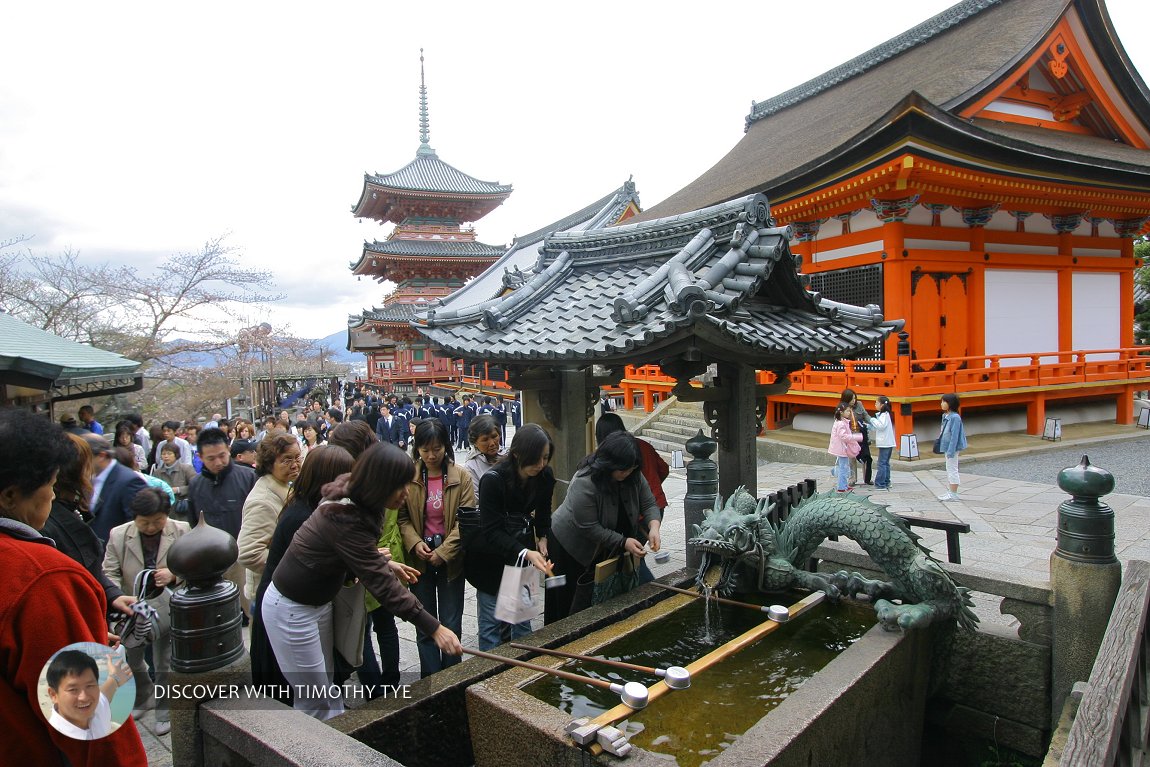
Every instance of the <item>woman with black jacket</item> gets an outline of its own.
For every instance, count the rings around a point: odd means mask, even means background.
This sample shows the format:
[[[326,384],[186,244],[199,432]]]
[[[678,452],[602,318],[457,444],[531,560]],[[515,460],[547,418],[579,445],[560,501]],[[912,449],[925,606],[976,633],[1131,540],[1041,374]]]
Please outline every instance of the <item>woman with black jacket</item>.
[[[479,647],[483,650],[489,650],[505,642],[531,633],[530,621],[513,624],[498,621],[494,615],[504,565],[514,565],[521,554],[529,565],[545,573],[550,569],[547,544],[555,479],[549,464],[553,454],[553,443],[546,431],[536,424],[526,424],[516,432],[507,455],[482,476],[479,485],[480,532],[474,544],[469,544],[464,562],[466,579],[477,589]]]

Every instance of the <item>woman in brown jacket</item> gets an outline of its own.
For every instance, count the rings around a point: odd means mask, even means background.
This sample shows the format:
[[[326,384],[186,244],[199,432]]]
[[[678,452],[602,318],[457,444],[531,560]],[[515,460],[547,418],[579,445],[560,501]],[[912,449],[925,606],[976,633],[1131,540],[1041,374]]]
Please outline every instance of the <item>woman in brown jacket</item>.
[[[402,507],[413,467],[409,457],[393,445],[377,444],[362,454],[349,476],[343,476],[323,488],[324,503],[301,525],[276,568],[261,605],[261,614],[276,658],[295,695],[293,707],[322,720],[343,713],[343,695],[331,691],[334,668],[331,603],[350,574],[363,581],[366,588],[389,612],[412,623],[445,654],[458,656],[463,652],[457,635],[440,624],[398,580],[410,582],[419,575],[413,569],[394,562],[377,547],[385,508]]]
[[[420,580],[410,588],[427,611],[458,636],[461,632],[464,589],[461,546],[456,513],[459,506],[475,506],[474,488],[469,474],[455,463],[447,427],[439,419],[429,419],[418,424],[413,439],[413,451],[417,459],[415,477],[408,485],[406,503],[399,508],[398,521],[408,561],[420,570]],[[423,678],[460,661],[459,657],[443,653],[432,637],[417,627],[417,645]]]

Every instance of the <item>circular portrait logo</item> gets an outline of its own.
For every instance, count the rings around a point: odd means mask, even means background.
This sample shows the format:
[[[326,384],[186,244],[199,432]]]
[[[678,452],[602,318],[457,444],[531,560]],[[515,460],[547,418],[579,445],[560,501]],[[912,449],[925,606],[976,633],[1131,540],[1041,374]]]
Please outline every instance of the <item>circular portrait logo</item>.
[[[63,734],[79,740],[94,740],[105,737],[117,729],[130,715],[135,695],[135,684],[131,670],[125,660],[122,649],[115,649],[95,643],[74,643],[59,650],[48,660],[41,672],[38,693],[42,710],[50,725]]]

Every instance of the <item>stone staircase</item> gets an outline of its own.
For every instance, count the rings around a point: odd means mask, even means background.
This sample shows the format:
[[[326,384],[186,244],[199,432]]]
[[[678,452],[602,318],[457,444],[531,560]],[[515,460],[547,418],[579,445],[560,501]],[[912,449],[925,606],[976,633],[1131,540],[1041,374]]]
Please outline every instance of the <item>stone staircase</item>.
[[[711,432],[704,419],[702,403],[687,403],[676,401],[664,410],[653,420],[635,433],[650,443],[661,453],[669,455],[673,450],[685,450],[684,446],[685,442],[696,435],[701,428],[706,436]]]

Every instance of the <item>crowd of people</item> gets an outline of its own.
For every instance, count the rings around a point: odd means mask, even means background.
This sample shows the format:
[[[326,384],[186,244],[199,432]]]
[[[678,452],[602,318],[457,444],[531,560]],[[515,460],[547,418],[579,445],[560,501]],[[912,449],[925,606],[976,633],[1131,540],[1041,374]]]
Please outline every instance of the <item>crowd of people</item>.
[[[530,621],[510,623],[497,618],[501,580],[514,565],[566,577],[566,584],[545,591],[544,622],[554,622],[590,605],[588,577],[607,557],[631,556],[641,582],[652,577],[643,557],[660,548],[668,466],[650,445],[628,433],[620,416],[606,411],[597,423],[595,451],[581,460],[561,503],[555,508],[554,442],[541,426],[522,422],[519,401],[463,395],[459,398],[360,396],[334,407],[315,400],[296,412],[280,411],[255,424],[214,415],[202,425],[169,420],[147,429],[139,416],[127,415],[106,432],[88,407],[58,424],[16,407],[0,410],[0,553],[11,588],[0,589],[0,719],[10,730],[37,733],[19,747],[30,763],[145,764],[134,721],[154,708],[157,734],[171,730],[167,711],[154,694],[154,684],[163,684],[170,660],[168,591],[180,583],[166,563],[171,545],[202,521],[235,537],[240,557],[224,577],[236,584],[249,634],[254,680],[308,691],[285,699],[299,710],[324,720],[344,711],[338,685],[357,672],[360,682],[382,688],[400,680],[397,617],[415,625],[421,676],[435,673],[460,661],[465,583],[476,589],[479,649],[488,650],[531,631]],[[848,388],[836,409],[829,450],[836,458],[837,491],[849,492],[859,481],[889,490],[891,453],[897,442],[888,398],[878,397],[873,417]],[[55,663],[75,643],[114,644],[108,616],[136,614],[145,599],[151,616],[150,653],[138,644],[102,669],[70,655]],[[946,394],[935,452],[946,456],[948,488],[941,501],[958,499],[958,454],[967,446],[956,394]],[[103,722],[109,700],[126,678],[136,679],[132,716],[116,729]],[[49,688],[55,725],[47,727],[37,701],[39,678],[55,662]],[[478,516],[478,532],[463,540],[459,520],[465,510]],[[350,622],[336,605],[349,599],[360,621]],[[514,437],[505,448],[509,413]]]
[[[202,423],[165,420],[148,429],[139,415],[126,415],[106,430],[88,407],[56,424],[22,409],[0,409],[0,556],[13,565],[19,588],[0,596],[0,614],[11,615],[0,639],[0,721],[38,735],[21,747],[31,763],[48,763],[62,754],[73,764],[145,764],[135,721],[154,709],[156,734],[170,731],[168,712],[153,687],[164,683],[170,660],[169,591],[181,584],[166,562],[170,547],[202,521],[236,538],[239,558],[224,577],[236,584],[249,636],[254,679],[306,693],[285,698],[296,708],[323,720],[343,711],[343,699],[330,692],[352,674],[380,688],[400,681],[397,617],[415,624],[422,677],[460,662],[465,583],[477,589],[480,649],[488,649],[531,631],[530,622],[510,624],[495,618],[500,581],[507,566],[529,567],[551,576],[565,573],[570,587],[546,592],[545,621],[559,620],[587,604],[575,587],[599,559],[624,552],[640,557],[658,548],[666,464],[650,446],[627,433],[616,416],[576,476],[566,500],[554,510],[553,441],[541,426],[523,423],[519,397],[362,395],[332,406],[319,400],[251,422],[214,415]],[[74,662],[62,672],[94,681],[82,710],[101,710],[126,677],[136,679],[132,715],[109,735],[93,720],[71,721],[69,737],[39,721],[38,682],[45,664],[75,642],[115,643],[109,616],[136,613],[145,599],[154,625],[148,645],[135,645],[105,673]],[[339,601],[351,593],[366,616],[361,637],[341,635]],[[481,529],[465,549],[458,518],[468,508],[478,515]],[[72,742],[80,729],[88,733],[89,745]]]

